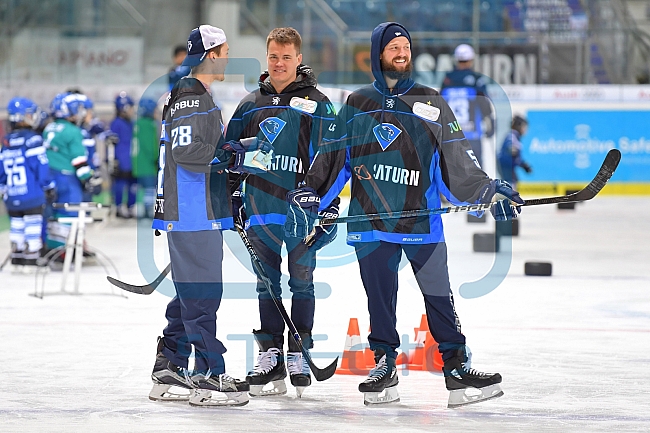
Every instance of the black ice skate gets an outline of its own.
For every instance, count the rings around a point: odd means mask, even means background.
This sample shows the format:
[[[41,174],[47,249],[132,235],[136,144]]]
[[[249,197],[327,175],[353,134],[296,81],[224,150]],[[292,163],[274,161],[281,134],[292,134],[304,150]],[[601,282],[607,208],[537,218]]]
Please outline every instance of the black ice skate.
[[[364,405],[370,405],[395,402],[399,402],[399,394],[397,390],[397,386],[399,382],[395,363],[395,359],[388,357],[383,349],[374,350],[376,366],[370,371],[367,379],[358,386],[359,391],[364,393]]]
[[[254,337],[259,347],[259,353],[256,365],[253,370],[248,373],[246,380],[250,386],[250,395],[254,397],[286,394],[287,390],[286,385],[284,380],[287,376],[284,360],[284,355],[281,349],[274,346],[273,336],[269,333],[253,330]]]
[[[248,382],[235,379],[224,373],[217,375],[213,375],[209,372],[206,374],[194,374],[191,379],[195,387],[189,399],[190,406],[207,407],[240,406],[248,404],[249,399],[248,392],[250,388]]]
[[[309,365],[298,345],[290,333],[288,342],[289,350],[287,354],[287,362],[291,383],[296,389],[297,397],[301,397],[306,387],[311,385],[311,378]],[[299,331],[300,337],[305,348],[311,348],[312,344],[312,338],[310,333]]]
[[[185,402],[189,400],[190,392],[176,392],[170,391],[170,388],[175,387],[175,389],[191,390],[193,387],[187,369],[176,366],[161,353],[164,346],[163,339],[159,337],[156,358],[153,370],[151,376],[153,383],[153,387],[149,394],[149,399],[155,401],[178,401]]]
[[[504,394],[499,385],[502,379],[500,374],[496,373],[484,373],[470,368],[470,361],[463,348],[457,350],[452,358],[448,359],[444,362],[443,370],[445,377],[446,386],[450,393],[448,404],[448,408],[451,408],[499,397]]]

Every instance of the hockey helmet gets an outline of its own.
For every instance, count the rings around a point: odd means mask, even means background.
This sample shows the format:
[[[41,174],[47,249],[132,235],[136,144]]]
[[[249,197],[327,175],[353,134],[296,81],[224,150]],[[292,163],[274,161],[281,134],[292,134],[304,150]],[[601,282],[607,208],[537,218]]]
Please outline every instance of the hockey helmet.
[[[51,104],[51,113],[54,118],[59,118],[68,119],[73,117],[78,121],[83,120],[86,111],[82,95],[69,93],[62,93],[57,95],[56,95]]]
[[[138,115],[144,117],[150,117],[152,118],[157,107],[157,102],[152,99],[148,98],[142,98],[139,102]]]
[[[528,122],[526,118],[522,116],[518,115],[514,115],[512,122],[512,129],[516,130],[521,132],[521,127],[525,125],[528,125]]]
[[[132,98],[124,91],[123,91],[118,94],[118,95],[115,100],[115,106],[118,113],[122,112],[123,111],[129,107],[133,107],[135,104]]]
[[[22,97],[15,97],[10,100],[7,107],[8,116],[8,120],[13,123],[24,122],[33,127],[38,123],[37,115],[39,111],[39,107],[30,99]]]

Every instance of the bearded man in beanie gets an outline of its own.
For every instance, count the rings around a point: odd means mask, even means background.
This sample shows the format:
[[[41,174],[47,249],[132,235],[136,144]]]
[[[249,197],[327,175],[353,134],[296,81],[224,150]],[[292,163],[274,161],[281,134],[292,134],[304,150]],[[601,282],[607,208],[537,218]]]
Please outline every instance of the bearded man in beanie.
[[[451,109],[437,91],[414,82],[411,76],[411,37],[400,23],[382,23],[373,30],[371,42],[371,66],[376,81],[352,93],[340,111],[335,125],[327,129],[333,133],[321,146],[305,178],[304,186],[286,194],[290,207],[285,226],[286,234],[301,237],[311,232],[318,212],[318,202],[327,203],[337,196],[347,180],[352,177],[349,216],[440,208],[440,193],[456,205],[488,203],[500,195],[507,197],[493,205],[492,212],[497,220],[516,218],[523,200],[505,181],[490,178],[481,168]],[[444,373],[451,407],[497,397],[503,394],[500,388],[501,375],[477,372],[469,366],[469,353],[454,306],[447,265],[447,251],[440,215],[413,218],[396,218],[348,223],[347,242],[356,250],[362,281],[367,295],[371,329],[368,340],[375,356],[376,366],[359,386],[366,404],[398,402],[396,358],[400,342],[396,327],[396,301],[398,285],[398,269],[402,254],[406,254],[423,295],[429,327],[444,361]]]

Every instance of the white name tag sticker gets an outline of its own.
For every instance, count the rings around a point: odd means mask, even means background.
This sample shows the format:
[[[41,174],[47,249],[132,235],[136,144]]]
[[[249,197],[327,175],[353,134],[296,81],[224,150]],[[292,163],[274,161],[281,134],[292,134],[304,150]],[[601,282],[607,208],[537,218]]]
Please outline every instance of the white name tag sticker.
[[[317,106],[317,102],[315,101],[309,100],[302,98],[297,97],[293,97],[290,101],[290,106],[295,109],[304,112],[311,114],[315,113]]]
[[[426,120],[433,121],[438,120],[440,113],[440,108],[436,107],[423,103],[419,102],[415,102],[412,110],[415,115]]]

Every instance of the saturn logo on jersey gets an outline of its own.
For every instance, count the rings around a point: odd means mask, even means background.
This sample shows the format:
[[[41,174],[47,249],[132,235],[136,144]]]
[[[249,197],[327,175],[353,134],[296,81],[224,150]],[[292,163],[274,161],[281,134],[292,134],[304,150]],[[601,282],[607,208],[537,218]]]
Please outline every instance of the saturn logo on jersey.
[[[285,126],[286,126],[286,122],[276,117],[269,117],[262,121],[259,125],[260,129],[270,143],[273,144],[277,137]]]
[[[368,180],[372,179],[372,175],[366,167],[366,166],[362,164],[362,165],[354,167],[354,171],[356,175],[359,180]]]
[[[382,148],[382,150],[386,150],[395,140],[401,133],[402,131],[394,125],[389,123],[383,123],[380,125],[378,125],[373,128],[373,132],[378,141]]]

